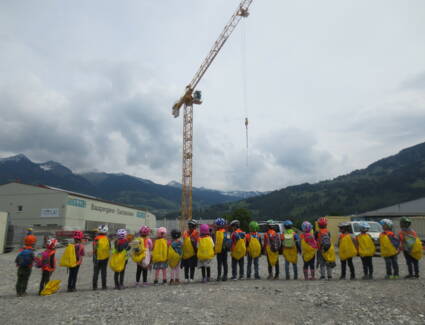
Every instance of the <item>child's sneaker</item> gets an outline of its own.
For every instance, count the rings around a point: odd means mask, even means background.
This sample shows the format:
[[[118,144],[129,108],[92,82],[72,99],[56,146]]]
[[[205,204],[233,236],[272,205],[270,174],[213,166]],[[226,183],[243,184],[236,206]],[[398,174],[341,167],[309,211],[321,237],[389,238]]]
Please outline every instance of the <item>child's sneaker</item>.
[[[324,280],[325,278],[325,276],[320,276],[319,280]]]
[[[152,284],[157,285],[158,284],[158,280],[154,280],[154,283]]]
[[[185,279],[185,283],[187,284],[191,281],[189,279]]]
[[[398,275],[394,275],[393,278],[395,280],[399,279],[399,276]]]
[[[392,279],[392,275],[387,275],[383,278],[386,279]]]
[[[202,280],[202,283],[206,283],[207,282],[207,278],[205,276]]]
[[[162,284],[167,284],[167,280],[165,279],[164,278]]]
[[[174,284],[174,280],[172,279],[170,279],[169,284],[169,285],[173,285]]]
[[[180,283],[179,279],[175,279],[174,283],[175,285],[179,285]]]

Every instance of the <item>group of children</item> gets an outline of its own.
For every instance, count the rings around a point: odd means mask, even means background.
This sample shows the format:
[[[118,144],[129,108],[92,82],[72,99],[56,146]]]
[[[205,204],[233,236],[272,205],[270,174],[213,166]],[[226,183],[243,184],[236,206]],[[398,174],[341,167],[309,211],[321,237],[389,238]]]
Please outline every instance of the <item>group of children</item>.
[[[215,256],[217,260],[217,281],[228,281],[228,255],[231,255],[231,280],[244,279],[245,256],[247,256],[247,267],[246,278],[250,279],[252,274],[255,279],[260,279],[259,268],[259,260],[262,254],[266,255],[268,266],[268,279],[279,279],[279,254],[284,256],[286,280],[290,280],[290,269],[292,264],[293,279],[298,279],[298,255],[303,259],[303,272],[305,280],[315,280],[315,267],[320,267],[320,279],[332,279],[332,270],[336,265],[336,253],[327,226],[328,220],[322,217],[317,220],[318,230],[313,233],[313,225],[307,221],[302,223],[300,235],[294,229],[292,221],[287,220],[283,222],[284,230],[281,234],[272,229],[275,223],[271,220],[267,221],[268,229],[262,236],[258,233],[259,225],[253,220],[249,225],[249,232],[242,231],[239,220],[234,220],[227,226],[224,219],[218,217],[215,221],[215,231],[207,224],[198,225],[193,219],[188,222],[188,229],[182,233],[174,228],[167,240],[167,228],[158,227],[155,240],[150,238],[151,230],[148,226],[142,226],[136,239],[131,238],[125,229],[118,229],[113,245],[108,236],[109,228],[105,225],[99,225],[97,235],[93,241],[93,275],[92,288],[97,291],[100,272],[102,289],[107,289],[107,265],[113,270],[115,289],[119,290],[124,289],[124,278],[129,256],[137,265],[135,286],[148,285],[148,271],[154,269],[154,284],[158,284],[162,272],[162,283],[167,283],[167,268],[170,269],[170,285],[180,284],[180,268],[184,268],[184,278],[186,282],[193,282],[197,266],[202,270],[202,282],[211,282],[211,262]],[[397,257],[401,250],[405,257],[409,273],[406,278],[419,278],[419,261],[423,254],[421,242],[414,231],[410,228],[411,222],[408,218],[401,218],[401,230],[398,235],[392,233],[392,220],[385,219],[381,220],[383,231],[379,238],[381,253],[386,265],[386,278],[395,279],[399,277]],[[376,250],[374,242],[368,232],[370,225],[366,222],[360,222],[361,233],[355,237],[349,233],[349,223],[339,224],[340,233],[337,243],[341,267],[340,279],[346,279],[347,264],[350,271],[350,279],[356,279],[353,258],[359,254],[362,262],[364,275],[362,279],[373,279],[373,266],[372,259]],[[29,229],[22,248],[15,261],[18,268],[16,288],[18,297],[25,295],[29,278],[34,264],[42,270],[39,292],[41,294],[56,268],[55,249],[58,241],[52,238],[47,241],[45,251],[36,256],[34,248],[36,238]],[[85,254],[82,231],[76,231],[73,236],[75,242],[67,246],[59,264],[69,268],[68,277],[68,292],[75,291],[79,269]]]

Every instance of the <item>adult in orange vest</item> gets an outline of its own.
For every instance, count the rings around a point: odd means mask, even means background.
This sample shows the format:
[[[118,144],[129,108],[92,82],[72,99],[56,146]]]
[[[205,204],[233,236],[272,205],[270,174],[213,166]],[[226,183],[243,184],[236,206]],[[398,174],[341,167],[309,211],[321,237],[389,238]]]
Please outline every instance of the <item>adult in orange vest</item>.
[[[42,275],[40,283],[39,294],[40,295],[45,286],[50,280],[51,274],[55,271],[56,265],[55,253],[55,249],[57,245],[57,240],[54,238],[52,238],[47,241],[46,245],[46,249],[42,254],[42,260],[41,267]]]
[[[419,260],[413,256],[412,252],[416,243],[417,239],[417,235],[415,231],[411,227],[411,220],[405,216],[400,219],[400,225],[401,231],[399,232],[400,244],[400,248],[403,252],[406,262],[408,269],[408,275],[404,278],[419,278]],[[423,254],[419,254],[419,258]]]
[[[182,247],[183,252],[181,264],[181,267],[184,268],[185,282],[192,282],[194,278],[195,270],[197,266],[197,257],[196,250],[197,242],[199,237],[199,233],[196,229],[198,223],[194,220],[190,220],[188,223],[188,230],[184,231],[183,236],[183,249]]]
[[[244,255],[246,254],[245,233],[240,228],[240,224],[239,220],[233,220],[230,224],[232,231],[231,239],[232,241],[232,249],[231,247],[232,255],[232,280],[237,280],[237,269],[239,264],[239,279],[243,279],[244,275]],[[239,247],[241,243],[245,244],[244,247]],[[240,249],[245,251],[241,253]],[[243,256],[236,256],[240,254]]]
[[[268,229],[264,235],[263,248],[264,252],[267,257],[268,267],[268,280],[274,279],[278,279],[280,271],[279,264],[279,254],[280,246],[276,249],[271,247],[273,246],[272,241],[279,240],[279,244],[282,242],[280,237],[273,228],[274,220],[268,220],[267,225]],[[275,268],[275,274],[273,278],[273,265]]]
[[[110,242],[107,236],[109,229],[107,225],[100,225],[98,228],[98,235],[94,238],[93,245],[93,257],[94,269],[93,278],[92,282],[93,290],[97,290],[97,286],[99,273],[101,273],[102,290],[107,290],[107,269],[109,257]],[[107,250],[103,248],[106,242]]]
[[[230,233],[226,231],[225,227],[226,223],[223,218],[218,218],[215,220],[216,230],[214,236],[215,251],[217,262],[217,281],[227,281],[228,271],[228,253],[229,249],[228,244],[231,240]]]

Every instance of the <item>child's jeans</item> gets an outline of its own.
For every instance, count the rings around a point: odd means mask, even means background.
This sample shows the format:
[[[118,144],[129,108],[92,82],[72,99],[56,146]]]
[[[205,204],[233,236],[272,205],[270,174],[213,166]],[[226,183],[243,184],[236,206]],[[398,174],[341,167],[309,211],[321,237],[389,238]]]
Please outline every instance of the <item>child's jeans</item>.
[[[364,257],[361,257],[362,265],[363,265],[364,275],[367,276],[372,277],[373,273],[373,269],[372,256],[368,256]]]
[[[285,271],[286,279],[290,280],[290,265],[292,264],[293,268],[293,274],[295,281],[298,277],[298,270],[297,265],[296,263],[290,263],[289,261],[285,260]]]
[[[406,263],[408,268],[408,272],[411,277],[413,274],[416,276],[420,275],[419,274],[419,264],[418,260],[417,260],[411,256],[406,252],[404,252],[405,260],[406,258]],[[413,272],[414,270],[414,274]]]
[[[399,276],[399,270],[397,258],[397,255],[392,255],[394,256],[386,257],[384,258],[386,266],[386,270],[387,276],[393,276],[391,275],[398,276]]]
[[[325,270],[329,279],[332,278],[332,267],[327,263],[322,254],[321,251],[318,251],[317,256],[317,261],[319,265],[320,270],[320,274],[321,278],[325,278]]]
[[[239,278],[243,278],[244,274],[244,257],[240,258],[242,259],[237,260],[232,257],[232,278],[235,279],[237,278],[237,268],[239,264]]]
[[[22,295],[22,294],[26,293],[26,291],[29,279],[32,271],[31,267],[25,266],[19,266],[17,272],[17,276],[16,291],[18,295]]]
[[[252,258],[252,257],[248,255],[247,270],[247,278],[250,278],[251,276],[252,263],[253,265],[254,263],[254,274],[255,278],[259,278],[259,257],[255,258]]]
[[[341,277],[342,279],[346,277],[346,270],[347,264],[348,264],[350,271],[350,278],[353,279],[355,278],[355,271],[354,267],[353,260],[352,258],[349,258],[345,260],[341,260]]]

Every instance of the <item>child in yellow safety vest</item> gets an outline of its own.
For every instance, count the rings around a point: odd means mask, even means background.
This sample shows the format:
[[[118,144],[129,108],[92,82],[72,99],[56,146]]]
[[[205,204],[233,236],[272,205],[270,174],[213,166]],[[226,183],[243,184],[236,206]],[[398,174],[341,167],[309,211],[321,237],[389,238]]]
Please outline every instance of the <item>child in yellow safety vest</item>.
[[[198,223],[194,220],[190,220],[188,223],[188,230],[184,231],[183,236],[183,253],[182,257],[181,266],[184,270],[185,281],[188,283],[193,281],[195,272],[195,268],[197,267],[197,262],[196,245],[199,235],[198,231],[196,229]]]
[[[151,263],[151,253],[153,248],[153,244],[152,240],[149,236],[151,232],[151,228],[145,225],[139,229],[140,238],[136,238],[136,240],[141,242],[143,246],[140,248],[144,250],[144,255],[141,261],[137,262],[136,278],[136,282],[135,286],[138,287],[140,284],[140,279],[142,275],[143,279],[143,285],[146,286],[148,285],[147,278]]]
[[[371,235],[367,233],[370,228],[369,223],[365,222],[360,222],[359,224],[360,230],[360,234],[356,236],[356,240],[359,254],[363,266],[364,276],[361,278],[364,280],[373,279],[373,257],[375,253],[376,249]]]
[[[58,242],[56,238],[52,238],[47,241],[46,245],[46,249],[41,255],[41,261],[40,266],[41,264],[42,277],[40,283],[39,292],[39,296],[46,285],[50,280],[51,274],[55,271],[56,267],[56,258],[55,260],[56,247]]]
[[[292,265],[293,271],[293,276],[294,280],[298,280],[298,267],[297,269],[298,254],[300,251],[299,241],[299,237],[296,232],[293,228],[293,222],[290,220],[286,220],[283,222],[284,230],[281,236],[282,242],[282,253],[284,257],[285,261],[285,276],[286,280],[290,280],[290,265]]]
[[[168,252],[168,265],[170,269],[170,280],[169,284],[171,285],[176,284],[180,284],[179,276],[180,272],[180,264],[182,253],[182,241],[180,240],[181,232],[174,228],[171,232],[172,241],[169,243]]]
[[[254,264],[254,275],[255,279],[260,279],[259,272],[259,259],[261,255],[262,245],[261,237],[258,233],[259,227],[258,223],[255,221],[250,221],[249,228],[250,232],[246,235],[246,239],[248,256],[247,271],[247,278],[250,279],[251,275],[252,264]]]
[[[107,270],[108,262],[110,255],[110,250],[111,246],[107,234],[109,230],[107,225],[100,225],[98,228],[98,235],[94,238],[93,245],[93,261],[94,265],[93,282],[93,290],[97,290],[97,286],[99,273],[101,273],[102,290],[107,290]]]
[[[419,260],[422,258],[423,254],[422,242],[418,237],[415,231],[411,229],[411,220],[405,216],[400,219],[400,224],[401,230],[399,233],[400,242],[401,244],[400,249],[403,251],[408,269],[408,274],[405,278],[409,279],[412,278],[419,278]]]
[[[152,254],[152,258],[153,268],[155,272],[154,284],[158,284],[158,280],[160,271],[162,271],[163,284],[167,284],[166,272],[168,264],[167,265],[168,257],[168,247],[166,238],[165,238],[167,231],[165,227],[160,227],[157,231],[157,237],[154,242]]]
[[[317,220],[317,224],[319,229],[315,232],[315,238],[317,241],[318,246],[317,257],[317,263],[319,267],[320,271],[320,280],[324,280],[326,275],[328,280],[332,280],[332,270],[336,265],[335,263],[336,259],[335,254],[335,250],[331,240],[331,235],[327,227],[328,223],[328,219],[326,217],[322,217]]]
[[[222,218],[217,218],[215,221],[216,229],[214,237],[214,248],[216,256],[217,262],[217,281],[227,281],[228,271],[228,253],[230,248],[231,242],[230,233],[226,231],[225,227],[226,221]]]
[[[232,231],[231,239],[232,239],[231,253],[232,259],[232,280],[237,280],[237,269],[239,265],[239,279],[243,279],[244,275],[244,257],[246,254],[246,242],[245,233],[240,228],[240,224],[239,220],[233,220],[230,224]]]
[[[341,263],[341,273],[340,280],[346,279],[346,268],[348,263],[350,271],[350,280],[355,280],[355,270],[353,262],[353,257],[357,255],[357,250],[353,239],[349,231],[350,224],[347,222],[343,222],[339,224],[339,228],[340,234],[338,239],[338,243],[339,255]]]
[[[197,256],[199,264],[202,274],[202,282],[209,282],[211,277],[211,270],[210,266],[211,262],[215,255],[214,250],[214,243],[210,235],[210,227],[206,224],[202,224],[200,227],[200,236],[197,243]]]
[[[74,241],[74,245],[76,260],[76,265],[73,267],[69,267],[68,272],[68,292],[72,292],[76,291],[76,284],[79,270],[80,266],[81,265],[83,260],[83,256],[85,255],[84,245],[82,242],[84,235],[82,231],[75,231],[73,234]]]
[[[267,225],[268,229],[264,235],[263,248],[264,253],[267,257],[268,267],[268,280],[275,280],[279,278],[279,255],[281,248],[281,238],[273,228],[273,226],[276,223],[272,220],[268,220]],[[275,269],[275,274],[273,277],[273,266]]]
[[[301,227],[303,232],[300,236],[301,246],[301,250],[304,263],[303,269],[304,275],[305,280],[315,280],[315,256],[318,248],[317,243],[312,232],[312,224],[307,221],[303,222]],[[308,272],[310,269],[310,279],[308,273]]]
[[[380,222],[383,227],[383,232],[381,233],[379,238],[380,242],[381,256],[384,258],[386,266],[386,279],[399,279],[399,269],[397,257],[399,252],[399,248],[400,242],[399,240],[392,231],[393,223],[390,219],[382,219]]]

